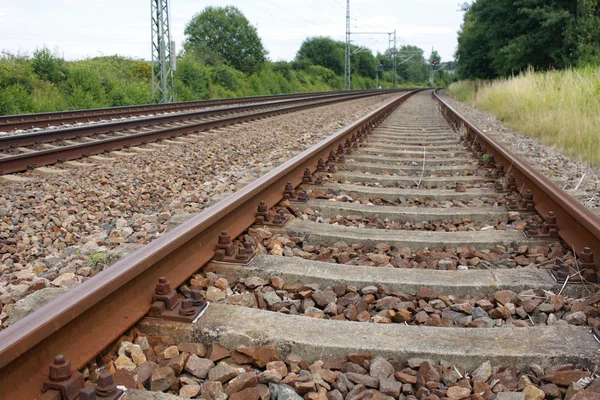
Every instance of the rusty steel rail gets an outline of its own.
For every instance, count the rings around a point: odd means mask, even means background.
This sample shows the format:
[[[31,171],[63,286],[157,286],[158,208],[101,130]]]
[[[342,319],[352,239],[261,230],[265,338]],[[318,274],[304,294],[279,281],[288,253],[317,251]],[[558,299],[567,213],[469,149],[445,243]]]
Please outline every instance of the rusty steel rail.
[[[68,140],[98,134],[109,134],[120,130],[142,128],[164,124],[184,121],[192,119],[201,118],[237,113],[286,105],[309,102],[320,99],[335,98],[340,98],[348,96],[358,96],[369,93],[373,93],[375,91],[364,91],[360,92],[348,92],[322,95],[254,104],[207,110],[196,111],[177,114],[171,114],[142,118],[126,121],[119,121],[74,127],[52,129],[23,134],[0,137],[0,151],[8,149],[62,140]],[[378,93],[385,93],[389,91],[379,91]]]
[[[340,102],[347,101],[389,93],[385,91],[379,91],[360,94],[340,95],[322,100],[320,96],[316,101],[304,101],[299,105],[274,108],[249,114],[245,114],[213,120],[194,123],[178,127],[163,128],[151,131],[112,137],[98,140],[27,153],[12,155],[0,158],[0,175],[24,171],[33,167],[38,167],[81,158],[85,156],[100,154],[129,147],[198,132],[206,130],[291,112],[295,112],[311,108],[318,107]]]
[[[111,118],[130,117],[155,112],[170,112],[202,107],[223,106],[221,105],[252,103],[281,100],[339,93],[343,91],[332,91],[328,92],[315,92],[258,96],[180,102],[165,104],[151,104],[131,106],[76,110],[43,113],[0,116],[0,131],[10,131],[18,129],[29,129],[39,127],[46,127],[52,124],[63,124],[79,122],[88,122],[105,118]],[[364,92],[366,91],[354,91],[354,93]]]
[[[451,125],[456,129],[465,128],[469,143],[478,144],[486,154],[493,156],[494,162],[503,166],[506,175],[513,174],[521,191],[530,190],[533,195],[533,202],[536,211],[545,218],[552,212],[556,215],[558,227],[558,234],[576,253],[580,253],[585,247],[589,248],[594,255],[595,273],[600,282],[600,217],[585,207],[570,195],[552,182],[533,167],[515,155],[504,146],[469,122],[457,111],[441,98],[436,91],[433,95],[441,105],[442,112]]]
[[[294,187],[301,184],[305,168],[315,171],[319,159],[324,158],[352,135],[369,131],[380,122],[411,95],[415,91],[405,93],[387,102],[377,109],[303,152],[151,243],[21,320],[0,333],[0,394],[8,399],[34,399],[39,397],[42,384],[47,377],[48,365],[59,352],[70,360],[74,369],[81,369],[102,350],[131,327],[148,312],[156,282],[160,276],[166,276],[174,288],[182,284],[213,257],[220,231],[227,230],[233,238],[240,235],[255,222],[256,210],[262,200],[270,207],[282,200],[285,184],[291,181]]]

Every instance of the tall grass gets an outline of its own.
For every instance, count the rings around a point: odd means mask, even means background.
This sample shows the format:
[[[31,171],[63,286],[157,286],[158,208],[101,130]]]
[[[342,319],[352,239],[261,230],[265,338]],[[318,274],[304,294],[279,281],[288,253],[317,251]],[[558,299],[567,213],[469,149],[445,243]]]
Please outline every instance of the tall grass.
[[[567,154],[596,165],[600,165],[600,67],[589,66],[580,68],[540,73],[529,71],[518,76],[491,82],[458,82],[448,88],[459,100],[468,102],[479,108],[491,113],[520,133],[536,138],[546,145],[555,145],[560,148]]]

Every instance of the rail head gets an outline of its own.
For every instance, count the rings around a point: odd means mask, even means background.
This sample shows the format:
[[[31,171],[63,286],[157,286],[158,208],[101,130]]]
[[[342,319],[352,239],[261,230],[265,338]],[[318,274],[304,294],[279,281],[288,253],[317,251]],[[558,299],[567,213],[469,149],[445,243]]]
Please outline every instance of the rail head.
[[[77,369],[82,367],[147,313],[156,281],[161,276],[166,276],[174,287],[178,287],[212,258],[219,233],[225,229],[235,238],[254,223],[257,206],[263,200],[270,208],[282,199],[284,185],[289,181],[295,186],[300,185],[305,168],[315,171],[319,158],[326,158],[328,154],[351,135],[361,130],[369,130],[379,121],[390,113],[416,91],[410,91],[393,98],[377,109],[299,154],[260,178],[199,214],[116,264],[24,318],[0,333],[0,392],[15,399],[36,397],[47,374],[47,365],[57,353],[64,354]]]
[[[479,129],[444,100],[440,96],[437,89],[432,94],[440,104],[444,115],[455,128],[463,127],[471,140],[479,143],[482,148],[489,154],[493,155],[496,163],[502,164],[507,175],[513,173],[519,186],[531,190],[534,197],[535,210],[545,218],[552,211],[557,216],[558,234],[577,254],[586,247],[590,248],[595,256],[596,273],[600,275],[600,217],[585,207],[568,193],[556,185],[536,169],[513,153],[505,146],[489,135]]]

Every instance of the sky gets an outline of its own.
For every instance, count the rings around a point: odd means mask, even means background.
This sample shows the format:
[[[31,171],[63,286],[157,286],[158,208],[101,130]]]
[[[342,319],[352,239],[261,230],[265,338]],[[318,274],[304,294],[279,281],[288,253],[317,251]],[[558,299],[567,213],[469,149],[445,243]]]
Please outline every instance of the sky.
[[[45,45],[68,60],[114,54],[142,59],[150,59],[150,0],[1,0],[0,5],[0,51],[31,54],[35,49]],[[184,29],[191,18],[205,7],[233,5],[239,8],[257,29],[271,61],[292,60],[304,39],[313,36],[329,36],[337,40],[345,41],[346,0],[170,0],[172,38],[180,49],[185,38]],[[396,30],[398,46],[409,44],[421,47],[427,56],[434,47],[444,60],[452,60],[457,45],[456,38],[462,19],[458,0],[351,0],[351,31],[353,44],[370,48],[373,52],[386,50],[388,46],[388,33]],[[384,34],[364,35],[357,32],[383,32]]]

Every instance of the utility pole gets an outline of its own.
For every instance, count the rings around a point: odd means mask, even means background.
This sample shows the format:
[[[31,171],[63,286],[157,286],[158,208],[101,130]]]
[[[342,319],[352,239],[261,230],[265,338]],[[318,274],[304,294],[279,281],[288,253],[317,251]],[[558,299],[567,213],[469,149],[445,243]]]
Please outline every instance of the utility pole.
[[[345,62],[344,85],[344,90],[351,90],[351,66],[350,31],[350,0],[347,0],[346,21],[346,37],[345,58]]]
[[[388,35],[389,35],[388,42],[388,51],[389,49],[392,55],[393,65],[393,76],[392,78],[393,88],[396,88],[396,57],[397,49],[396,50],[397,43],[396,45],[397,41],[396,31],[395,29],[393,33],[389,32]],[[391,49],[391,45],[392,41],[391,36],[392,34],[394,35],[393,42],[394,46],[392,51]]]
[[[394,43],[393,62],[393,88],[396,88],[396,84],[397,66],[396,62],[397,54],[397,41],[396,30],[394,30]]]
[[[174,101],[174,95],[173,72],[175,69],[175,46],[171,39],[169,24],[169,0],[151,0],[151,27],[152,49],[152,91],[154,100],[160,103],[169,103]]]
[[[435,61],[432,56],[431,58],[430,63],[430,75],[429,86],[432,87],[433,87],[434,81],[434,63]],[[432,46],[432,55],[434,50]]]

